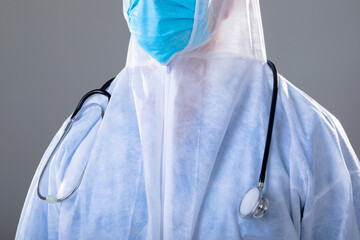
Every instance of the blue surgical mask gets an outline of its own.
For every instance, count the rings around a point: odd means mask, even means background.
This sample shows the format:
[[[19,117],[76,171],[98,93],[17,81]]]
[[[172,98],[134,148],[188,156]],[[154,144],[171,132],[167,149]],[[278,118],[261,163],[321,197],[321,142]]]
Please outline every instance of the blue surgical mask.
[[[196,0],[130,0],[130,5],[127,10],[128,20],[128,25],[131,33],[135,38],[140,47],[159,63],[166,64],[180,51],[184,49],[189,43],[192,34],[194,23]]]

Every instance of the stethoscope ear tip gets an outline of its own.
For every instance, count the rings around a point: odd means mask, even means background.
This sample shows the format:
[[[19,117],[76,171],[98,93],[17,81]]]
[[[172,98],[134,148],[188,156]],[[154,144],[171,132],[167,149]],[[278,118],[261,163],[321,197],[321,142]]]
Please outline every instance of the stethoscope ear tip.
[[[57,196],[53,195],[47,195],[46,198],[46,202],[51,204],[54,203],[58,202]]]

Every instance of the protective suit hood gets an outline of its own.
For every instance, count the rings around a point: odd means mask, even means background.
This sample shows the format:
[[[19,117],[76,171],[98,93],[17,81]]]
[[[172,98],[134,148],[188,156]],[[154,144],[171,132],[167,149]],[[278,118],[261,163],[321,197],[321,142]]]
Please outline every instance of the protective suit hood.
[[[184,47],[177,52],[167,61],[161,64],[165,65],[169,64],[177,55],[188,56],[192,54],[204,57],[208,55],[225,54],[266,62],[266,54],[259,3],[258,1],[238,0],[230,0],[226,1],[220,0],[194,0],[190,1],[168,1],[170,6],[174,2],[194,2],[194,6],[191,31],[191,36]],[[141,48],[137,42],[136,38],[132,33],[129,48],[127,62],[127,66],[147,64],[155,59],[150,56]],[[129,9],[135,1],[123,0],[123,14],[129,25]],[[164,25],[167,23],[160,23]]]

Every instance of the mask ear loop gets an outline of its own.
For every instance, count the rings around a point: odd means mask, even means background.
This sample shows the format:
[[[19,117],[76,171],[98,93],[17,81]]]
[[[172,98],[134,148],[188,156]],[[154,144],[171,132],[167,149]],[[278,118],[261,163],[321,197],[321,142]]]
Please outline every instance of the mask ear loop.
[[[53,157],[58,148],[70,130],[73,124],[77,119],[77,117],[84,104],[88,98],[96,94],[100,94],[106,96],[110,101],[111,94],[105,90],[110,86],[115,77],[105,83],[101,88],[102,89],[97,89],[90,91],[83,96],[79,102],[76,108],[71,116],[69,121],[66,126],[63,133],[60,138],[55,147],[48,158],[42,170],[38,181],[37,188],[37,194],[39,198],[49,203],[53,203],[60,202],[70,197],[79,186],[84,175],[87,166],[87,162],[83,171],[76,184],[70,192],[63,197],[59,198],[55,195],[51,195],[43,196],[40,192],[40,184],[43,176],[48,165],[50,161]],[[104,111],[100,106],[101,110],[101,116],[103,119]],[[94,105],[90,104],[89,106]]]

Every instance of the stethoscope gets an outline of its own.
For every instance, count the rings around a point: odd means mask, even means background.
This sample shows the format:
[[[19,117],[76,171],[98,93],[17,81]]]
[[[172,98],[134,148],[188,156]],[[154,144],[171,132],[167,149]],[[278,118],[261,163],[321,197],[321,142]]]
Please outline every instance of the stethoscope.
[[[258,186],[254,187],[247,191],[240,203],[239,210],[240,216],[244,218],[248,218],[252,216],[256,218],[261,218],[267,210],[269,203],[267,199],[263,196],[262,192],[264,185],[265,175],[268,159],[272,133],[274,121],[277,97],[278,88],[277,71],[275,65],[269,59],[267,62],[273,73],[273,79],[274,83],[272,97],[269,120],[266,140],[261,171]],[[90,91],[83,96],[77,106],[65,128],[63,133],[47,160],[41,172],[37,186],[37,196],[48,203],[55,203],[63,201],[71,196],[79,186],[83,177],[87,164],[77,182],[70,192],[63,197],[57,199],[57,195],[47,195],[46,197],[41,194],[39,189],[42,178],[47,167],[50,161],[53,157],[57,149],[68,133],[78,114],[86,100],[91,96],[95,94],[105,95],[110,101],[111,95],[106,90],[115,77],[105,83],[101,88]]]
[[[53,150],[49,156],[41,172],[37,185],[37,194],[39,198],[49,203],[55,203],[60,202],[70,197],[75,191],[79,186],[84,175],[87,164],[85,166],[83,171],[75,185],[68,194],[62,197],[58,198],[57,199],[57,195],[51,195],[43,196],[40,192],[40,184],[46,169],[58,148],[68,133],[71,128],[72,124],[78,119],[77,117],[85,102],[88,98],[96,94],[98,94],[106,96],[108,101],[110,100],[111,94],[105,90],[110,86],[115,77],[114,77],[109,80],[99,89],[95,89],[90,91],[83,96],[79,102],[75,110],[72,114],[59,140],[55,146]],[[100,116],[103,117],[103,112]]]
[[[278,87],[277,71],[275,66],[272,62],[268,60],[267,63],[271,69],[273,74],[273,89],[269,120],[266,141],[264,151],[261,171],[259,179],[258,186],[254,187],[247,191],[240,203],[239,208],[239,213],[242,218],[249,218],[252,216],[256,218],[260,218],[264,215],[268,208],[269,202],[263,195],[264,182],[270,147],[276,107]]]

